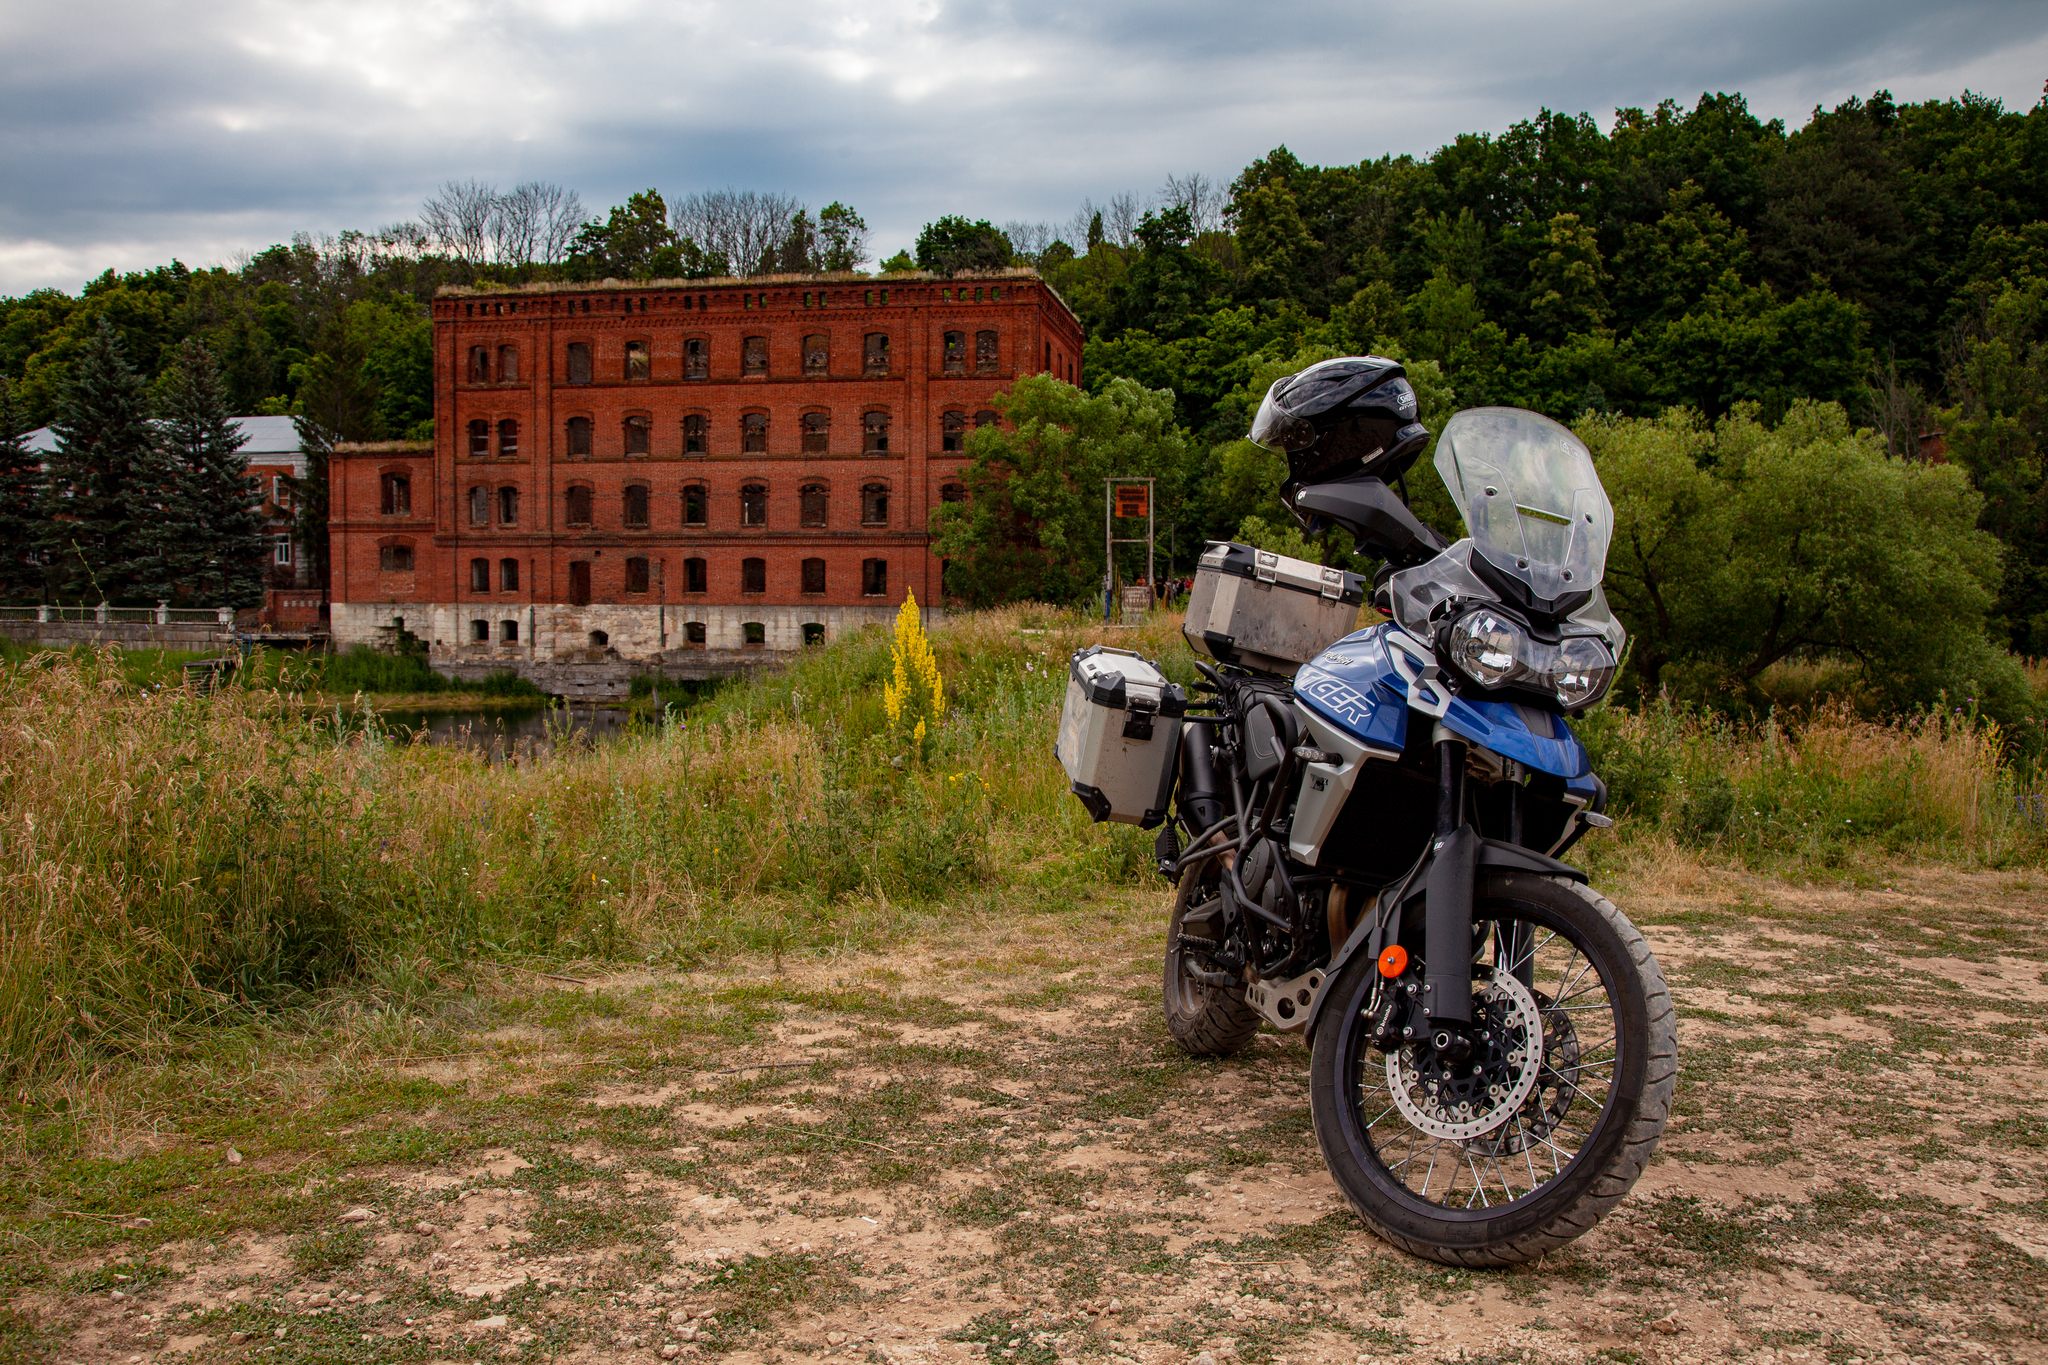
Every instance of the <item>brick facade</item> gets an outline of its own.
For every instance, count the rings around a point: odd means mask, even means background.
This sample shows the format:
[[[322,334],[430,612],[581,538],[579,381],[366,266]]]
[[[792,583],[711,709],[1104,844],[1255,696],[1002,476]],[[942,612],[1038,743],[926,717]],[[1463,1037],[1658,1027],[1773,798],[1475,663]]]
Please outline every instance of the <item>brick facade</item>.
[[[651,660],[710,668],[891,617],[908,592],[936,608],[942,567],[928,549],[928,519],[967,457],[957,448],[976,422],[993,419],[992,396],[1031,372],[1081,381],[1082,328],[1061,300],[1031,271],[958,278],[833,276],[443,290],[435,300],[436,438],[431,447],[395,443],[338,449],[331,467],[330,548],[336,643],[370,642],[397,617],[432,644],[436,664]]]

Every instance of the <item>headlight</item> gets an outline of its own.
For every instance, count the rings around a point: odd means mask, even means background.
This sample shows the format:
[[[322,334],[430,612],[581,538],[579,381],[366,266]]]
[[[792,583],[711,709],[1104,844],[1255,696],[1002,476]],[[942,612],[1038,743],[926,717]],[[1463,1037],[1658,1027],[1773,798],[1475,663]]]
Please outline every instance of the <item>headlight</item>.
[[[1596,636],[1571,636],[1554,646],[1532,638],[1523,624],[1501,611],[1481,606],[1466,612],[1451,625],[1445,642],[1450,658],[1459,670],[1481,686],[1490,689],[1510,684],[1553,696],[1565,710],[1579,709],[1601,698],[1612,684],[1616,667],[1614,655],[1604,640]]]
[[[1526,654],[1530,641],[1520,625],[1496,613],[1483,609],[1467,613],[1452,626],[1450,641],[1451,657],[1461,671],[1483,686],[1494,687],[1512,678],[1522,670],[1522,656]]]

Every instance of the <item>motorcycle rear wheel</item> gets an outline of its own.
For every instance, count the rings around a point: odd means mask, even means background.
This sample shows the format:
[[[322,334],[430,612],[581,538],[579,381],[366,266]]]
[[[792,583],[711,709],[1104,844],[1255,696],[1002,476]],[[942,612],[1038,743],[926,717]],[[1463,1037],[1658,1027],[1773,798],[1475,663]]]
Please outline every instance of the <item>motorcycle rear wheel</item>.
[[[1186,967],[1201,965],[1178,948],[1183,918],[1191,907],[1218,895],[1213,867],[1205,863],[1184,876],[1175,899],[1169,927],[1163,974],[1163,1003],[1165,1020],[1169,1033],[1183,1050],[1195,1056],[1228,1056],[1241,1049],[1256,1032],[1261,1017],[1245,999],[1243,986],[1225,987],[1198,981],[1186,974]]]
[[[1381,1055],[1371,1043],[1369,1016],[1381,983],[1373,960],[1355,957],[1331,984],[1312,1045],[1311,1098],[1317,1137],[1330,1171],[1352,1206],[1382,1239],[1413,1254],[1458,1267],[1500,1266],[1529,1260],[1577,1239],[1628,1193],[1648,1162],[1665,1126],[1675,1085],[1675,1013],[1661,972],[1643,937],[1609,901],[1577,882],[1520,872],[1486,875],[1475,890],[1474,919],[1485,932],[1475,952],[1475,1016],[1499,1043],[1489,1060],[1446,1064],[1424,1040]]]

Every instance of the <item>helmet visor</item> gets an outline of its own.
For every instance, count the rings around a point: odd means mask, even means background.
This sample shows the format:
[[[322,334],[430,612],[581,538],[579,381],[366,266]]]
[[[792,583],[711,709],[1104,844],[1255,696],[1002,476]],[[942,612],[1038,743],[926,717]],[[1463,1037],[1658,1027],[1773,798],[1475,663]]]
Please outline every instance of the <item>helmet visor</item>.
[[[1284,388],[1291,382],[1291,377],[1283,377],[1270,386],[1254,418],[1249,435],[1251,441],[1267,449],[1282,452],[1295,452],[1304,450],[1314,444],[1317,434],[1310,421],[1289,411],[1278,401]]]

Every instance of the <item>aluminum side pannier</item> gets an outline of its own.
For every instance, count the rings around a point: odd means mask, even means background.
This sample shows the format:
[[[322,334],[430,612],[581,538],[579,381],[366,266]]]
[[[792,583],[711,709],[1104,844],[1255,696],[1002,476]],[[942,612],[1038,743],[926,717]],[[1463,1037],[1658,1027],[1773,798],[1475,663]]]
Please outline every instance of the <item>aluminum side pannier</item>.
[[[1194,649],[1217,660],[1255,671],[1291,677],[1300,666],[1355,629],[1368,584],[1361,575],[1257,549],[1247,544],[1211,542],[1199,562],[1182,631]]]
[[[1073,655],[1055,752],[1075,793],[1096,820],[1155,827],[1166,817],[1176,766],[1186,701],[1184,690],[1164,677],[1155,664],[1132,652],[1096,645]]]

